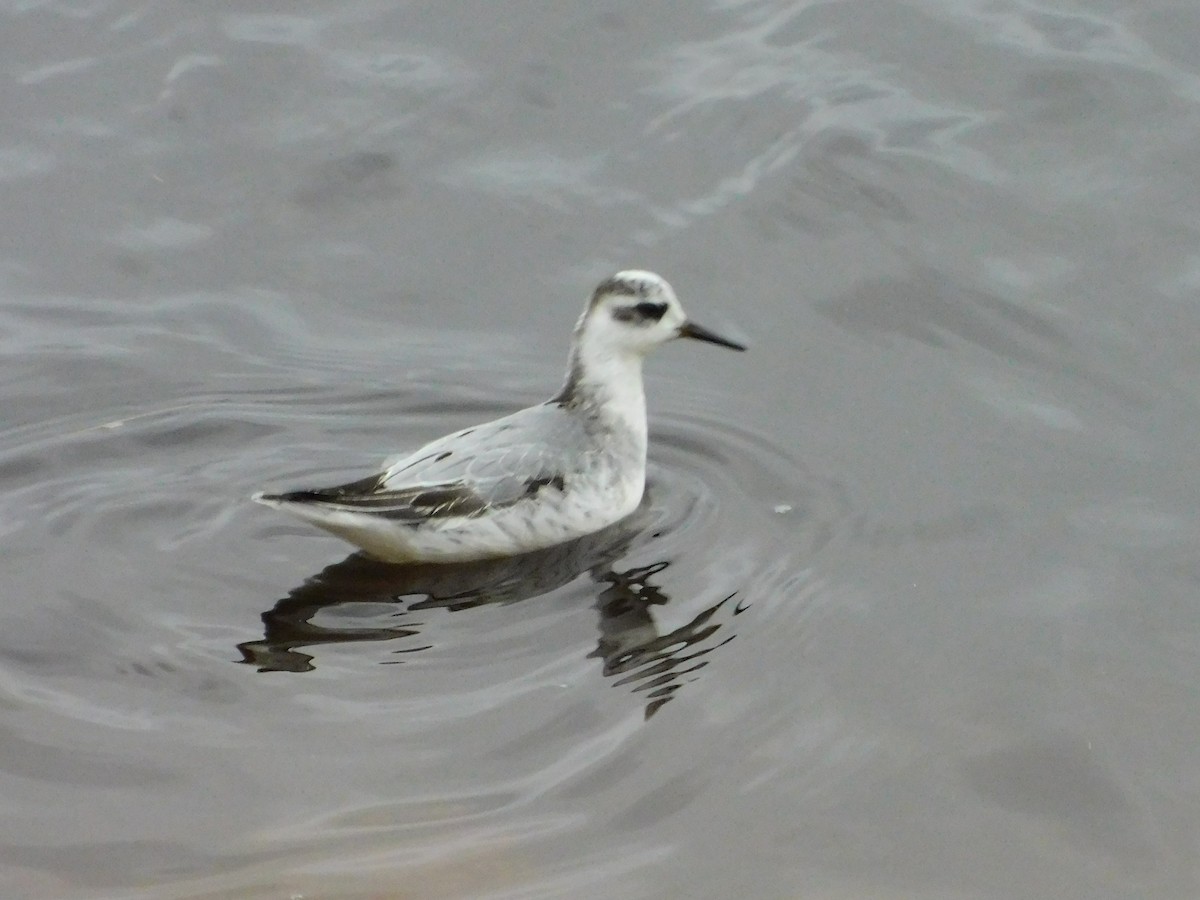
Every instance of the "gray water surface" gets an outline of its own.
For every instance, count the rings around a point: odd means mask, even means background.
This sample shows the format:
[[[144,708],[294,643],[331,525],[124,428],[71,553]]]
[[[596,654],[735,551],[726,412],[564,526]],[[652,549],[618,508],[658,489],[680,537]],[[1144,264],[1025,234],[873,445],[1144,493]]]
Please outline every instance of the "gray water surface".
[[[1195,476],[1200,424],[1200,11],[1193,3],[929,0],[675,4],[134,3],[124,0],[0,1],[0,351],[0,571],[0,891],[5,897],[101,900],[610,897],[899,898],[1190,898],[1200,895],[1200,495]],[[752,343],[748,354],[672,344],[648,363],[652,463],[646,504],[618,529],[526,559],[440,571],[378,567],[334,539],[248,502],[252,490],[337,483],[440,434],[545,398],[559,386],[570,328],[595,281],[629,266],[661,271],[699,322]]]

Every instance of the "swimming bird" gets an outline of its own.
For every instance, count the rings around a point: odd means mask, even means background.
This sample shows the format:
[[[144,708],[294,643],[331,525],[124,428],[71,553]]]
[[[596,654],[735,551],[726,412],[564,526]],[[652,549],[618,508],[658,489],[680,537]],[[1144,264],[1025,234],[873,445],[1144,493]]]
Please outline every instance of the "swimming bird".
[[[334,487],[253,495],[254,500],[289,513],[341,537],[378,559],[390,562],[460,562],[520,554],[582,537],[620,521],[637,508],[644,493],[647,449],[647,421],[642,372],[643,360],[654,347],[677,338],[690,338],[742,351],[746,347],[689,321],[671,286],[661,277],[648,271],[626,270],[604,280],[595,288],[574,330],[566,379],[558,393],[540,405],[439,438],[369,477]]]

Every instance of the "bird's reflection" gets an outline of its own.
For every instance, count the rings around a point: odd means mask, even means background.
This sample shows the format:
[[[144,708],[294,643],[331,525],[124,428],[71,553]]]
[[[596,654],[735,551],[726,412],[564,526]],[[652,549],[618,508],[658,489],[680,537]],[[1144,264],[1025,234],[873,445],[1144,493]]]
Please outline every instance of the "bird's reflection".
[[[649,610],[651,606],[666,604],[669,599],[649,580],[669,564],[660,562],[622,572],[610,571],[602,577],[609,584],[600,594],[595,605],[599,613],[600,637],[597,648],[588,656],[603,659],[605,676],[615,677],[618,685],[633,685],[633,691],[645,693],[648,699],[645,713],[647,718],[670,699],[680,686],[708,662],[701,658],[734,638],[732,632],[717,642],[710,641],[722,627],[721,623],[712,621],[717,612],[737,595],[731,594],[703,611],[686,624],[666,634],[660,634]],[[735,606],[732,611],[735,616],[741,609]]]
[[[603,674],[647,697],[645,714],[648,719],[708,662],[701,658],[733,639],[732,633],[718,636],[728,621],[717,616],[735,597],[732,593],[668,634],[660,634],[650,610],[670,600],[652,580],[670,564],[665,561],[620,571],[613,566],[628,549],[637,531],[626,523],[564,545],[517,557],[459,565],[393,565],[356,554],[315,574],[262,614],[263,638],[237,645],[243,661],[265,672],[306,672],[316,667],[313,649],[321,645],[367,641],[393,641],[408,638],[401,653],[417,653],[431,646],[420,639],[421,624],[410,614],[436,609],[459,612],[483,605],[512,603],[542,595],[586,574],[599,589],[594,606],[599,615],[599,641],[589,656],[603,661]],[[390,622],[381,626],[377,609],[371,609],[370,627],[355,627],[354,615],[379,604],[388,604]],[[730,607],[731,616],[742,610]]]

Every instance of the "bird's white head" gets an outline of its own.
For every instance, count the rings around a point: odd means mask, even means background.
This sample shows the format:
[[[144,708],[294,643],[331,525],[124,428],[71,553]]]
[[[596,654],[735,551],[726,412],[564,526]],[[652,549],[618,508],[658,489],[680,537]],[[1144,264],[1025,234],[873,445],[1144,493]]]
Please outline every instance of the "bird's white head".
[[[692,338],[739,350],[746,349],[742,345],[722,337],[689,321],[673,290],[667,281],[652,272],[626,269],[602,281],[596,288],[576,330],[576,339],[581,348],[604,355],[628,355],[643,356],[658,345],[680,337]]]

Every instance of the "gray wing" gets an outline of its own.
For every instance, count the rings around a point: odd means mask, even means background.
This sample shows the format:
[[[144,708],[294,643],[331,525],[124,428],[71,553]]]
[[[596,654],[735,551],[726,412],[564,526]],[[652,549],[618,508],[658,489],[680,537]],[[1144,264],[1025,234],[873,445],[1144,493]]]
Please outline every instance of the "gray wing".
[[[598,462],[582,421],[557,405],[542,405],[435,440],[409,456],[395,462],[379,475],[331,488],[282,495],[281,499],[297,502],[314,502],[340,509],[361,511],[399,520],[421,521],[433,518],[479,515],[490,509],[510,505],[546,489],[565,490],[568,481]]]

